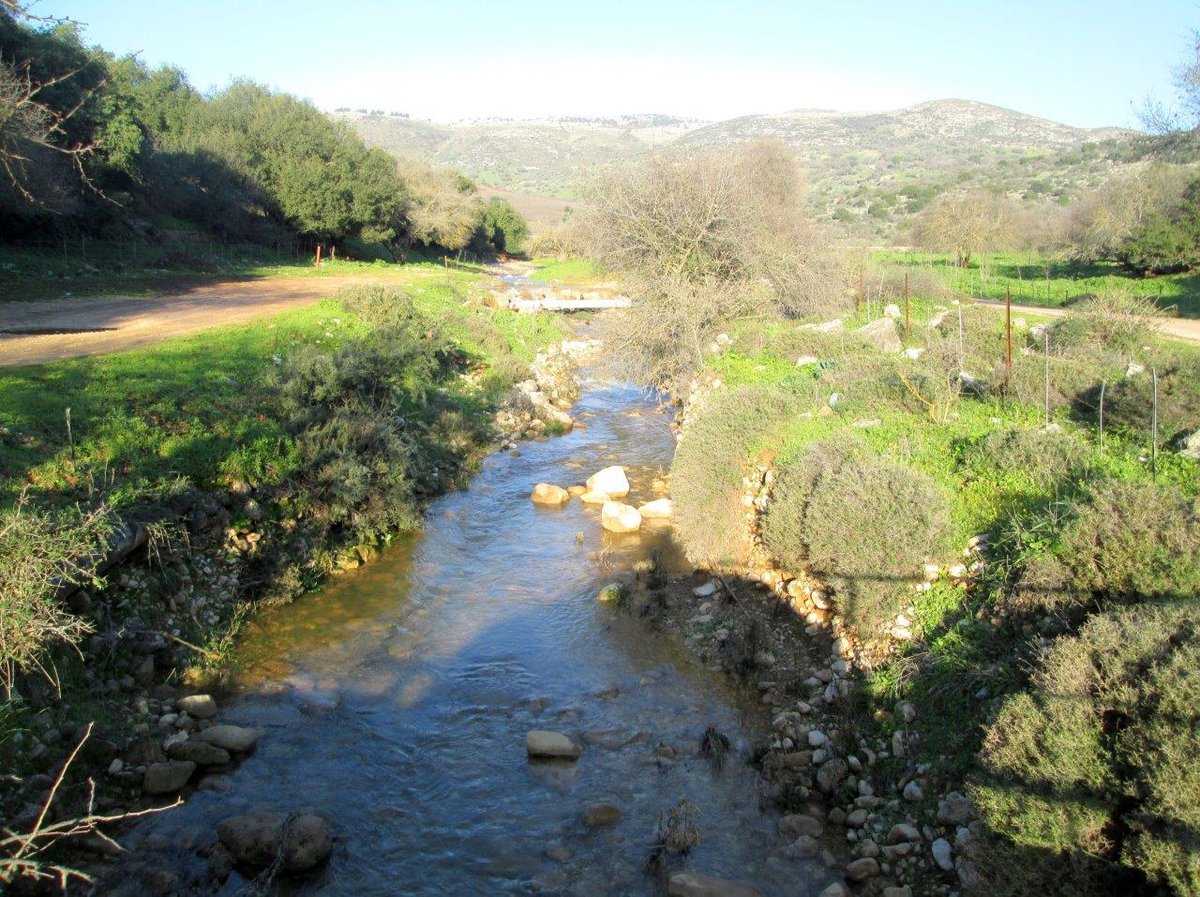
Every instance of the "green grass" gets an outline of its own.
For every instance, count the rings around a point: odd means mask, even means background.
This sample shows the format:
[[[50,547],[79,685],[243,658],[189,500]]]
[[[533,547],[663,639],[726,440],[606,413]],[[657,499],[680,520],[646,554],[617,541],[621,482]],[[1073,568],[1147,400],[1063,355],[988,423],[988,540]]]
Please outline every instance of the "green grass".
[[[1145,277],[1127,272],[1115,263],[1103,262],[1090,264],[1076,263],[1033,252],[997,253],[974,258],[967,269],[956,268],[951,256],[916,252],[885,251],[876,254],[875,260],[917,269],[929,269],[935,271],[948,288],[970,297],[1001,301],[1010,289],[1014,303],[1055,308],[1062,307],[1080,295],[1126,292],[1153,300],[1161,307],[1184,317],[1200,317],[1200,275],[1190,273]]]
[[[581,286],[590,284],[605,277],[603,269],[598,263],[586,258],[573,258],[562,260],[543,258],[532,260],[536,268],[530,273],[531,278],[542,281],[567,285]]]
[[[279,477],[286,472],[286,438],[261,403],[264,379],[277,368],[277,361],[308,345],[330,353],[369,330],[366,324],[329,299],[242,326],[215,329],[139,350],[0,371],[0,500],[11,500],[21,488],[67,496],[95,487],[131,488],[163,483],[178,475],[199,486],[210,486],[253,447],[278,455]],[[410,292],[415,307],[441,322],[451,338],[473,357],[487,363],[509,353],[528,362],[538,349],[562,335],[558,319],[493,311],[463,302],[477,280],[471,272],[425,265],[390,267],[391,278]],[[70,407],[75,458],[68,443],[65,414]]]

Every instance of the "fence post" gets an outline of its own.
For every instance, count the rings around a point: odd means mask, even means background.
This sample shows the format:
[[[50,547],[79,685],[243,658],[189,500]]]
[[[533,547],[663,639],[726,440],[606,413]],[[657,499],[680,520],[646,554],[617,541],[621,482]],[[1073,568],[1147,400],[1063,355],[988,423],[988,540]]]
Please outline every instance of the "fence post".
[[[1099,427],[1100,453],[1104,454],[1104,407],[1106,387],[1106,379],[1102,381],[1099,399]]]
[[[904,278],[904,300],[905,330],[905,339],[910,339],[910,287],[909,274],[906,270]]]
[[[1050,376],[1049,353],[1049,330],[1047,329],[1044,335],[1044,398],[1046,427],[1049,428],[1050,424]]]
[[[1007,391],[1010,386],[1012,367],[1012,326],[1011,303],[1011,287],[1006,288],[1006,377],[1005,386]]]
[[[1157,370],[1155,366],[1152,370],[1152,447],[1151,458],[1152,478],[1153,482],[1157,482],[1157,459],[1158,437],[1158,385]]]

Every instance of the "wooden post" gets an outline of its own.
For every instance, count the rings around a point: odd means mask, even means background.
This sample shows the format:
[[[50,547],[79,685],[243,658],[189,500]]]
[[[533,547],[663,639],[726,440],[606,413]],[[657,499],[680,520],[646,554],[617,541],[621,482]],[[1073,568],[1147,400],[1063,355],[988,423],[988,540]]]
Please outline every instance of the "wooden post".
[[[908,339],[910,335],[910,287],[909,274],[906,270],[904,280],[904,301],[905,331],[905,338]]]
[[[1152,448],[1151,457],[1152,481],[1157,483],[1157,461],[1158,439],[1158,383],[1157,370],[1155,366],[1152,370]]]
[[[1104,407],[1106,388],[1106,378],[1102,383],[1099,398],[1099,429],[1100,453],[1104,454]]]
[[[858,292],[856,303],[856,312],[860,312],[864,306],[865,300],[865,269],[860,269],[860,274]]]
[[[316,247],[315,254],[315,267],[320,268],[321,264],[322,246],[318,243]]]
[[[69,456],[72,464],[76,461],[71,418],[71,407],[65,408],[65,418],[69,449]]]
[[[1050,376],[1049,353],[1049,329],[1047,328],[1044,335],[1044,393],[1045,415],[1046,427],[1049,428],[1050,424]]]
[[[1011,378],[1012,364],[1012,327],[1011,304],[1011,288],[1006,288],[1006,388]]]

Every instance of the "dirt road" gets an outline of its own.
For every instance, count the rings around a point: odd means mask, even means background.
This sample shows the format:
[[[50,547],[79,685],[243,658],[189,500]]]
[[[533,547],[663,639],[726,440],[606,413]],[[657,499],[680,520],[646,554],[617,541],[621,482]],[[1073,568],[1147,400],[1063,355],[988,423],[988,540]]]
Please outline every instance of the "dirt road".
[[[370,282],[376,278],[360,275],[340,277],[287,278],[279,277],[221,281],[158,297],[75,298],[29,302],[0,302],[0,366],[32,365],[74,357],[109,353],[135,348],[217,326],[240,323],[318,301],[348,284]]]
[[[1200,343],[1200,320],[1183,318],[1163,318],[1156,322],[1162,335],[1175,339],[1191,342]],[[1067,313],[1066,309],[1030,306],[1013,304],[1012,308],[1013,314],[1049,317],[1064,317]],[[976,300],[977,304],[1003,308],[1005,303],[989,300]]]
[[[304,278],[275,277],[220,281],[157,297],[76,298],[30,302],[0,302],[0,367],[39,364],[69,358],[114,352],[149,345],[169,338],[191,334],[215,326],[240,323],[318,301],[346,285],[379,280],[368,275]],[[1200,320],[1171,318],[1162,321],[1162,332],[1173,338],[1200,343]],[[1063,316],[1064,310],[1013,305],[1014,312],[1024,315]]]

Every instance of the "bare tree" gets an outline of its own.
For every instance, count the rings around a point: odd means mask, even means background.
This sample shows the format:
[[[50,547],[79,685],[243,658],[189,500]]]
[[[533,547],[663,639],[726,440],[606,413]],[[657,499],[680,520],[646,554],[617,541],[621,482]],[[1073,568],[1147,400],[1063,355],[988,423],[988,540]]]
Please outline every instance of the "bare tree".
[[[589,253],[623,278],[635,301],[623,330],[626,349],[645,366],[643,373],[656,383],[671,384],[698,366],[713,330],[732,319],[777,313],[801,314],[837,306],[846,298],[840,263],[803,209],[803,183],[791,152],[780,142],[762,142],[732,151],[687,156],[657,155],[637,166],[608,174],[593,186],[582,227]]]
[[[1016,242],[1019,235],[1018,216],[1015,206],[1007,197],[990,191],[976,190],[939,196],[917,216],[913,228],[913,237],[916,244],[930,251],[953,253],[957,267],[967,267],[975,253],[995,251],[1008,248]]]
[[[1152,97],[1146,97],[1138,113],[1145,129],[1157,134],[1194,130],[1200,127],[1200,31],[1192,31],[1191,59],[1172,70],[1172,82],[1176,92],[1176,106],[1172,107]]]

